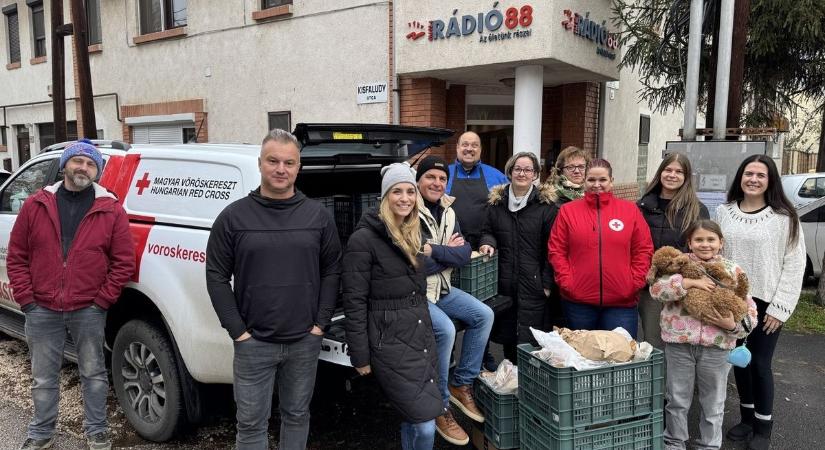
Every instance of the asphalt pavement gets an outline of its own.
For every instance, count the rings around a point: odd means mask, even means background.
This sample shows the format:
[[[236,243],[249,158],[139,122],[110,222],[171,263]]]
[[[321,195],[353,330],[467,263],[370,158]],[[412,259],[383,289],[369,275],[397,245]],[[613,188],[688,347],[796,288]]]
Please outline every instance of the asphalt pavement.
[[[780,338],[774,361],[776,385],[774,440],[772,450],[825,449],[825,351],[825,335],[803,335],[786,333]],[[349,390],[344,389],[348,377],[343,373],[325,366],[319,374],[312,410],[312,422],[309,449],[398,449],[398,426],[400,419],[371,378],[350,380]],[[123,430],[116,433],[114,448],[144,450],[173,449],[212,450],[232,448],[234,439],[233,408],[230,389],[219,388],[210,393],[211,407],[205,423],[196,430],[185,432],[179,439],[163,444],[148,443],[137,437],[119,413],[110,411],[113,425]],[[0,449],[17,449],[25,436],[25,427],[31,415],[25,399],[0,398]],[[59,450],[85,448],[80,425],[76,420],[61,424],[54,448]],[[726,405],[725,430],[738,421],[738,402],[733,378],[731,374]],[[277,448],[278,421],[276,409],[273,413],[270,429],[271,448]],[[436,438],[436,449],[453,449],[458,448]],[[692,432],[697,432],[698,416],[694,408],[691,415]],[[3,383],[21,383],[26,377],[5,378]],[[728,450],[745,448],[725,442],[722,448]],[[459,422],[469,430],[470,422],[459,414]],[[18,352],[3,358],[25,358],[25,352]],[[4,388],[5,396],[12,392],[26,392],[26,389],[9,390],[8,384]],[[72,365],[63,369],[72,377]],[[8,359],[2,364],[8,366]],[[10,343],[16,346],[25,344]]]

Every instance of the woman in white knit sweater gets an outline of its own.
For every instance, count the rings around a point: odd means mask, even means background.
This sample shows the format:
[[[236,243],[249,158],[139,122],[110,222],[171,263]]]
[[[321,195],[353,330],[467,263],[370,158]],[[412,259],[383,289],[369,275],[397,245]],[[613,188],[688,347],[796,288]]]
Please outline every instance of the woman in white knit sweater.
[[[716,211],[716,218],[725,236],[724,257],[738,263],[749,276],[750,292],[757,306],[759,324],[747,339],[747,346],[752,354],[752,361],[747,368],[733,368],[740,399],[741,422],[728,431],[727,436],[732,441],[749,441],[748,449],[768,450],[770,443],[774,386],[771,363],[781,327],[794,311],[800,294],[806,259],[804,240],[796,211],[783,192],[779,173],[773,160],[764,155],[755,155],[747,158],[741,163],[727,196],[728,203],[719,206]]]

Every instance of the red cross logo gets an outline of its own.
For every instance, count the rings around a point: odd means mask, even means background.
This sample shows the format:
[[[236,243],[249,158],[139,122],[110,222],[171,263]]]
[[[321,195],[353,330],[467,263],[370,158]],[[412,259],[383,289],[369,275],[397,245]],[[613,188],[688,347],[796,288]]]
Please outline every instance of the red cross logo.
[[[137,181],[135,187],[139,188],[138,189],[138,195],[142,195],[144,189],[148,188],[150,186],[149,173],[148,172],[144,173],[143,178]]]
[[[618,219],[612,219],[609,223],[609,227],[613,230],[619,232],[617,231],[621,231],[624,227],[624,225],[622,221]]]

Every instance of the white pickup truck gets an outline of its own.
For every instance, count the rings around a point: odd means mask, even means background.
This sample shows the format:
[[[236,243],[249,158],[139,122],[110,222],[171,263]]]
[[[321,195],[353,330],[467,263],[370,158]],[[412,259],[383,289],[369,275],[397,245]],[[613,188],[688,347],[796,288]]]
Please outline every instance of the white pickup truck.
[[[130,145],[115,141],[95,141],[106,161],[99,182],[118,196],[128,214],[136,247],[137,271],[108,315],[106,333],[111,359],[113,385],[121,407],[140,436],[153,441],[167,441],[186,423],[197,423],[201,416],[200,385],[212,383],[232,383],[232,341],[221,327],[207,295],[204,264],[207,238],[214,219],[223,208],[259,186],[260,176],[257,164],[259,145],[192,144],[178,145]],[[302,144],[302,168],[297,181],[299,189],[310,197],[322,199],[336,211],[336,222],[344,240],[360,216],[362,201],[375,198],[380,190],[380,166],[406,159],[430,147],[440,145],[452,134],[452,130],[384,125],[298,124],[294,132]],[[0,331],[24,339],[23,317],[13,297],[5,267],[10,232],[23,201],[36,190],[62,179],[57,163],[65,144],[55,144],[27,162],[0,187]],[[337,313],[323,341],[320,359],[338,365],[350,366],[343,330],[343,314]],[[73,344],[67,341],[66,357],[75,360]]]

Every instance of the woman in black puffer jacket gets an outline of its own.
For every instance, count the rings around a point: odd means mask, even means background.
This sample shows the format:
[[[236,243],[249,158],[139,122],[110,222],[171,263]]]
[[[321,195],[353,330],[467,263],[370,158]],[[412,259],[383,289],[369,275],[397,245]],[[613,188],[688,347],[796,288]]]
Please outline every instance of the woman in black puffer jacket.
[[[686,243],[682,233],[696,220],[709,218],[708,210],[698,199],[692,181],[691,164],[684,154],[675,152],[668,155],[661,163],[643,196],[637,203],[650,229],[655,251],[664,246],[671,246],[687,252]],[[662,304],[651,297],[647,289],[640,291],[639,310],[645,340],[655,347],[664,350],[664,344],[661,338],[660,319]]]
[[[426,278],[420,256],[421,236],[417,207],[417,192],[413,170],[407,164],[393,164],[383,169],[382,198],[379,209],[367,212],[349,239],[343,259],[343,302],[347,319],[346,330],[352,364],[361,375],[373,373],[387,397],[404,418],[401,427],[401,447],[406,450],[432,449],[435,433],[435,418],[444,412],[437,376],[437,351],[426,296]]]
[[[533,153],[521,152],[510,158],[505,167],[505,174],[512,183],[495,187],[490,191],[485,222],[479,249],[484,254],[498,253],[498,293],[513,298],[513,307],[496,318],[493,334],[495,340],[504,345],[504,357],[516,362],[516,344],[529,342],[535,344],[529,327],[547,331],[554,325],[559,325],[562,315],[559,301],[552,302],[549,296],[553,283],[553,273],[547,260],[547,241],[558,210],[549,183],[537,187],[532,183],[537,179],[540,168],[539,162]]]

